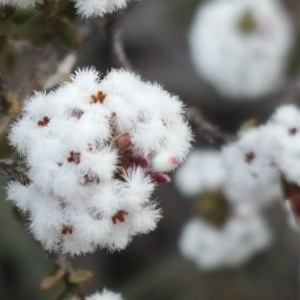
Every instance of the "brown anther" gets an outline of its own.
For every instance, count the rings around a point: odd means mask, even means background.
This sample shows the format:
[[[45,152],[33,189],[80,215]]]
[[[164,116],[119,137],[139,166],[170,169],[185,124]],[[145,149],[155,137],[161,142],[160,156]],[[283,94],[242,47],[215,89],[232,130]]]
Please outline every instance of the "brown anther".
[[[39,120],[37,124],[38,124],[38,126],[42,127],[47,126],[47,125],[50,121],[49,117],[45,116],[45,117],[42,118],[44,119]]]
[[[116,224],[118,222],[122,223],[125,222],[125,216],[128,215],[128,212],[127,212],[123,210],[119,210],[112,218],[113,225],[114,224]]]
[[[250,164],[253,160],[254,160],[255,156],[254,152],[250,151],[251,152],[247,152],[245,155],[245,161]]]
[[[99,92],[95,95],[93,95],[95,94],[91,95],[92,100],[90,102],[91,104],[100,103],[98,102],[103,103],[105,98],[107,97],[105,96],[108,96],[101,91],[97,91]]]
[[[76,118],[79,119],[81,118],[84,113],[81,109],[76,108],[72,110],[71,115],[71,116]]]
[[[289,135],[293,136],[297,134],[298,131],[297,128],[293,127],[294,128],[290,128],[288,132],[289,134]]]
[[[72,234],[73,232],[73,227],[71,226],[64,225],[61,230],[61,234],[63,235]]]
[[[70,156],[67,160],[68,162],[78,164],[80,163],[81,154],[80,152],[76,152],[72,151],[70,152]]]

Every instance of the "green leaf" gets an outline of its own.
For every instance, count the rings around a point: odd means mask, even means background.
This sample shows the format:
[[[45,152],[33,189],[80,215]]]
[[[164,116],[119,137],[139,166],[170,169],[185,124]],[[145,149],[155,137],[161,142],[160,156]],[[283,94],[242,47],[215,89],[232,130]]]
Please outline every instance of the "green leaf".
[[[92,272],[88,270],[80,269],[79,269],[75,271],[69,276],[68,281],[72,284],[77,285],[82,284],[88,282],[92,280],[94,276]]]
[[[19,25],[27,21],[36,15],[36,12],[33,10],[19,10],[21,11],[16,11],[12,16],[10,20],[14,23]]]
[[[0,35],[3,36],[8,36],[12,27],[12,22],[11,24],[10,20],[3,20],[1,21],[0,22]]]
[[[72,24],[66,20],[61,20],[61,22],[56,25],[53,29],[55,33],[55,34],[62,44],[69,48],[79,48],[79,47],[81,43],[81,38],[79,34]]]
[[[57,284],[65,275],[65,271],[60,269],[55,273],[57,274],[47,276],[41,281],[40,288],[43,290],[47,290],[51,288]]]
[[[4,73],[4,75],[6,75],[10,74],[13,70],[16,64],[17,58],[13,50],[9,44],[7,43],[6,43],[1,50],[0,55],[0,72]]]

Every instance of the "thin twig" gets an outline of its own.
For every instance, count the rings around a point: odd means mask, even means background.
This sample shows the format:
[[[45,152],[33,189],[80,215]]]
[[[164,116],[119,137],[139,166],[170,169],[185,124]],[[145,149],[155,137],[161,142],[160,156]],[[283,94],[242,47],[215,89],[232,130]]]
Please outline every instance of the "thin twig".
[[[22,161],[14,161],[11,159],[1,159],[0,162],[0,176],[4,177],[8,179],[13,179],[18,181],[22,181],[22,179],[26,178],[26,176],[27,170],[24,162]]]
[[[52,252],[47,254],[54,260],[56,266],[59,270],[63,270],[65,272],[63,277],[66,289],[67,292],[74,297],[79,300],[84,300],[85,296],[84,291],[82,285],[74,285],[69,282],[69,276],[75,271],[69,259],[63,255],[59,252]],[[0,176],[10,179],[13,179],[18,181],[22,181],[22,178],[26,177],[27,170],[23,161],[18,161],[14,162],[13,160],[9,159],[2,159],[0,162]],[[22,223],[26,223],[28,218],[24,216],[24,218],[21,218]]]
[[[106,23],[105,28],[107,36],[107,41],[109,45],[110,49],[111,60],[113,67],[126,69],[131,70],[133,69],[131,64],[127,57],[126,53],[125,53],[121,37],[121,33],[122,33],[121,29],[122,21],[127,12],[133,7],[134,3],[133,1],[132,4],[129,4],[127,10],[118,11],[112,14],[109,14],[106,18]]]
[[[64,271],[65,273],[64,277],[63,277],[66,289],[69,294],[77,300],[84,300],[85,298],[85,293],[82,285],[75,285],[70,283],[69,281],[69,277],[74,271],[74,269],[69,259],[61,253],[59,252],[51,252],[50,254],[49,252],[49,257],[54,260],[55,264],[57,268]]]
[[[11,122],[13,118],[8,114],[9,104],[8,100],[7,99],[8,92],[7,85],[0,73],[0,136],[1,136],[6,132],[7,128]]]
[[[200,114],[199,110],[193,107],[191,107],[186,109],[186,117],[195,128],[198,134],[205,139],[210,143],[217,143],[215,142],[227,143],[232,141],[236,139],[235,136],[232,135],[224,132],[216,126],[205,120],[201,113]]]
[[[9,104],[7,100],[7,86],[3,78],[0,73],[0,109],[1,113],[6,113],[7,110],[9,106]]]

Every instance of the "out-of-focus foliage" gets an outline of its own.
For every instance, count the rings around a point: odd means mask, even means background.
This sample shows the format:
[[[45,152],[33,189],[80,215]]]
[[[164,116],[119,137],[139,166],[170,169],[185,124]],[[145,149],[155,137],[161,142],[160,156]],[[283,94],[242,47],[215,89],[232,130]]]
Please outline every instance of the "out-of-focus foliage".
[[[70,48],[78,48],[81,42],[80,36],[74,24],[77,17],[73,2],[67,0],[57,1],[51,1],[49,0],[33,9],[27,10],[23,10],[6,6],[0,7],[0,72],[7,73],[11,71],[15,64],[16,60],[16,56],[13,45],[13,41],[24,40],[29,41],[32,45],[37,47],[45,45],[51,42],[58,41],[65,47]]]

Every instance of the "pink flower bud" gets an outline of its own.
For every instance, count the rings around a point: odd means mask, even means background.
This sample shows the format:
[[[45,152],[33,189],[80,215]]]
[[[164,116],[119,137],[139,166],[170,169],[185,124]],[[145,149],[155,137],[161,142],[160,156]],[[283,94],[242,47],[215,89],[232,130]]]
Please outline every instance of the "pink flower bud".
[[[170,171],[174,169],[178,166],[179,162],[179,159],[174,154],[170,153],[163,153],[157,155],[152,159],[151,164],[153,171],[162,172],[166,172]]]

